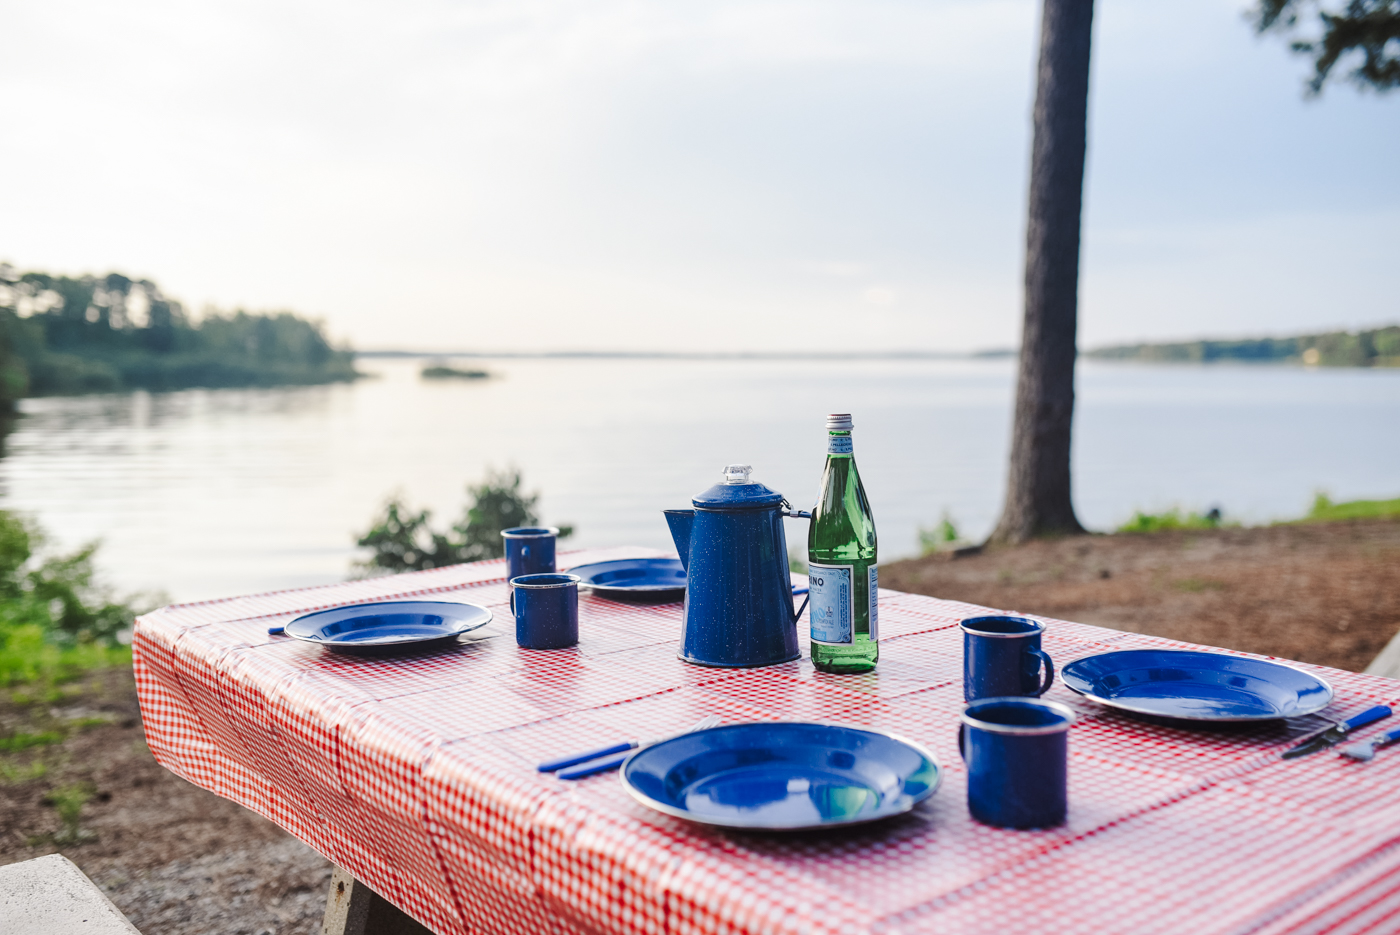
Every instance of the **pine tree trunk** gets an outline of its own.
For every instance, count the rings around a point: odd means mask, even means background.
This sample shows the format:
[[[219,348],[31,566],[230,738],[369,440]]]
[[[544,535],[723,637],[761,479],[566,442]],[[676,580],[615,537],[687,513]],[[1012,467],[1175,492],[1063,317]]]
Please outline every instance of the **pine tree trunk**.
[[[1027,237],[1024,317],[1007,496],[1003,514],[989,541],[996,543],[1018,543],[1036,536],[1083,533],[1071,503],[1070,458],[1076,348],[1077,292],[1082,194],[1086,148],[1089,64],[1093,0],[1044,0],[1036,99],[1033,117],[1033,142]]]

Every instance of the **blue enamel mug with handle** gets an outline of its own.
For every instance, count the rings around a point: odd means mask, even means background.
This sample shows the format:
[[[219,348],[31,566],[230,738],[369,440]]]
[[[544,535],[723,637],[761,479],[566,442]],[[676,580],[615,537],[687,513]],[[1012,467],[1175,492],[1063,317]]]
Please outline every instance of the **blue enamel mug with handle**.
[[[996,827],[1019,829],[1052,827],[1063,823],[1067,815],[1067,738],[1075,715],[1063,705],[1038,699],[1009,697],[981,699],[966,706],[959,729],[959,750],[966,764],[968,806],[974,820]]]
[[[964,700],[970,702],[981,698],[1016,696],[1040,697],[1054,682],[1054,669],[1050,657],[1041,650],[1041,638],[1046,626],[1036,621],[1016,616],[984,616],[962,620],[960,626],[964,633]]]
[[[508,581],[524,575],[556,572],[556,542],[559,531],[556,527],[514,527],[502,531],[507,568],[506,577]]]

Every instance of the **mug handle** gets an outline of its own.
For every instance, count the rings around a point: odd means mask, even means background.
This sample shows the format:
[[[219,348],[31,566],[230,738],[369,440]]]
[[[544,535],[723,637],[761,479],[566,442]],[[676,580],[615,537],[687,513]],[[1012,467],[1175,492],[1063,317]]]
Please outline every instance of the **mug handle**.
[[[1031,652],[1038,657],[1044,670],[1044,676],[1043,681],[1038,690],[1034,693],[1036,698],[1042,695],[1053,685],[1055,674],[1054,667],[1050,657],[1044,652],[1034,648]]]
[[[515,612],[515,604],[514,597],[516,588],[508,583],[509,593],[508,603],[513,615]]]
[[[960,723],[958,729],[958,745],[960,756],[966,762],[965,743],[965,724]]]

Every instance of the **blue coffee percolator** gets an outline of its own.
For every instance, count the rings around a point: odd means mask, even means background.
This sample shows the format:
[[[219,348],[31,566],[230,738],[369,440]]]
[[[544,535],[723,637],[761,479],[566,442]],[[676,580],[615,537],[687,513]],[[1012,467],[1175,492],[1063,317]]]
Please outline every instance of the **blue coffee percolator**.
[[[759,667],[790,661],[799,657],[793,597],[783,517],[810,518],[810,511],[792,510],[781,494],[749,478],[751,465],[737,464],[724,467],[724,480],[691,499],[694,509],[663,511],[687,575],[680,659],[694,664],[719,667]]]

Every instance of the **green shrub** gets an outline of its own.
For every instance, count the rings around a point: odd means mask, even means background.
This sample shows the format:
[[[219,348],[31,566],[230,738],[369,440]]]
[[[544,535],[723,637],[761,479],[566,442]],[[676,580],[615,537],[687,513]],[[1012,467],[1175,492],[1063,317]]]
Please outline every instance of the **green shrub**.
[[[114,599],[94,582],[93,557],[98,546],[93,542],[68,555],[36,556],[43,545],[44,535],[33,523],[13,513],[0,510],[0,687],[38,680],[53,684],[68,681],[91,669],[130,663],[130,649],[119,644],[119,636],[130,627],[139,609]]]
[[[1318,492],[1309,513],[1304,517],[1303,522],[1325,522],[1341,520],[1375,518],[1400,517],[1400,498],[1389,500],[1358,500],[1334,504],[1325,492]]]
[[[1210,529],[1219,528],[1223,525],[1234,525],[1224,523],[1221,511],[1217,508],[1213,508],[1203,515],[1193,512],[1183,515],[1177,507],[1160,513],[1153,514],[1136,511],[1131,519],[1117,528],[1116,532],[1129,533],[1148,533],[1176,529]]]
[[[372,555],[354,566],[362,574],[393,573],[423,570],[472,561],[501,557],[505,553],[501,531],[512,527],[537,525],[539,521],[535,511],[539,493],[527,495],[521,491],[522,476],[518,470],[490,472],[482,484],[467,487],[472,502],[464,511],[462,518],[445,532],[438,532],[429,526],[431,512],[425,509],[415,513],[398,497],[391,498],[370,530],[357,538],[357,546],[372,549]],[[573,527],[561,526],[560,538],[572,535]]]
[[[936,527],[929,529],[921,526],[917,529],[921,548],[921,554],[926,555],[955,548],[962,540],[959,532],[948,511],[944,509],[939,523]]]

